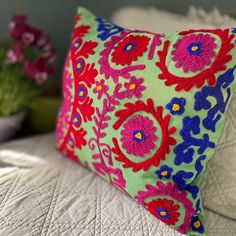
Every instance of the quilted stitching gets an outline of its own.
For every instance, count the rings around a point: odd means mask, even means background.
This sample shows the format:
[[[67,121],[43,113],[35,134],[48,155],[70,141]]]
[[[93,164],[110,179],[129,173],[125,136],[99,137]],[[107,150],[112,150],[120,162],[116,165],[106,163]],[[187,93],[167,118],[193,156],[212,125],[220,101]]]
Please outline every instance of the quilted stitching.
[[[109,236],[147,236],[151,235],[166,236],[174,236],[181,235],[167,227],[162,223],[157,221],[142,208],[123,194],[116,190],[111,188],[108,184],[97,178],[91,173],[84,169],[61,157],[53,148],[53,136],[44,136],[36,138],[5,145],[0,148],[0,161],[7,160],[1,156],[2,150],[10,149],[16,151],[20,150],[24,148],[27,154],[37,157],[40,161],[27,169],[11,167],[0,168],[0,188],[1,202],[4,206],[0,212],[0,235],[7,236],[17,236],[22,235],[27,236],[56,235]],[[223,235],[232,236],[236,233],[236,222],[225,218],[206,210],[207,230],[209,236],[219,236]],[[15,180],[18,175],[17,186],[11,187]],[[1,199],[5,198],[4,203]],[[9,156],[8,161],[12,158]]]

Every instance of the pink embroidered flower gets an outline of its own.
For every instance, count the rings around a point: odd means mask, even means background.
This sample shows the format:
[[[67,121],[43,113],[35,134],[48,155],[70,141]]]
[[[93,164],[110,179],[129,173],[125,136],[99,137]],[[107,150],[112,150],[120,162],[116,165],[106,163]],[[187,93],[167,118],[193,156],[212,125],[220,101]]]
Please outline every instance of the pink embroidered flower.
[[[141,57],[146,50],[148,49],[148,45],[150,40],[150,38],[146,36],[139,36],[129,35],[119,42],[117,46],[114,47],[114,51],[112,54],[112,62],[116,64],[117,65],[122,65],[122,66],[126,65],[130,65],[133,61],[137,61],[139,57]]]
[[[130,79],[130,81],[125,83],[124,85],[127,90],[126,89],[125,94],[127,98],[132,98],[130,97],[135,96],[136,98],[140,98],[141,96],[142,91],[146,90],[145,89],[145,85],[144,87],[142,84],[144,80],[143,78],[135,78],[133,75]]]
[[[102,95],[106,93],[108,91],[108,87],[109,86],[105,85],[105,80],[101,80],[101,81],[98,82],[97,80],[95,83],[95,87],[93,91],[95,94],[98,94],[98,99],[101,99]]]
[[[155,143],[153,143],[157,140],[157,136],[155,135],[156,127],[154,127],[153,122],[153,121],[148,118],[141,115],[139,115],[130,119],[124,124],[123,129],[121,132],[121,138],[122,146],[127,152],[129,154],[140,157],[144,157],[145,155],[150,153],[151,150],[155,147]]]
[[[184,73],[191,72],[195,72],[203,70],[205,67],[210,65],[212,60],[216,55],[215,51],[214,50],[216,47],[215,38],[211,36],[208,34],[198,33],[200,34],[193,34],[185,36],[177,41],[178,42],[173,45],[174,50],[172,52],[172,59],[176,62],[175,66],[178,68],[183,68]]]

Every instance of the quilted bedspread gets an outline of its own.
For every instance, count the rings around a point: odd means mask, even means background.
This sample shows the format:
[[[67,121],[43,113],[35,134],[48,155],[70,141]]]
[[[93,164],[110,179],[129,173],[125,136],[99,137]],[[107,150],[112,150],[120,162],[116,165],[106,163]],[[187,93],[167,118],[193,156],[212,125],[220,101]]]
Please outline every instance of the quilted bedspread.
[[[176,236],[180,234],[158,221],[141,207],[118,190],[115,189],[89,171],[69,160],[65,158],[54,149],[54,135],[50,134],[5,144],[0,147],[0,236],[66,235],[70,236],[77,235],[88,236],[92,235],[115,236],[142,236],[156,235],[159,236]],[[231,220],[206,210],[206,224],[207,235],[218,236],[231,236],[236,235],[236,221]]]

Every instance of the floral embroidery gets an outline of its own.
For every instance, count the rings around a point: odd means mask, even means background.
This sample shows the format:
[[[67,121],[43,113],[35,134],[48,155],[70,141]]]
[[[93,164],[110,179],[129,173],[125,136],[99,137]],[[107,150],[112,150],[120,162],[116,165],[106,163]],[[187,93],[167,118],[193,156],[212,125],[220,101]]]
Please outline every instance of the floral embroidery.
[[[171,177],[171,174],[173,171],[174,170],[166,165],[162,165],[164,166],[161,166],[159,170],[155,171],[156,175],[161,179],[165,178],[167,179]]]
[[[78,128],[81,124],[81,118],[79,114],[74,114],[72,117],[72,121],[74,128]]]
[[[155,135],[156,127],[153,126],[153,121],[148,118],[141,115],[140,115],[133,117],[126,122],[123,126],[123,128],[121,132],[121,138],[122,146],[126,151],[129,154],[140,157],[144,157],[145,155],[150,153],[150,152],[155,146],[155,141],[157,140],[157,136]]]
[[[124,85],[127,90],[126,95],[127,98],[131,98],[133,94],[133,96],[137,97],[135,98],[140,98],[141,96],[142,91],[146,90],[145,89],[145,85],[144,87],[142,84],[144,80],[143,78],[139,78],[139,79],[134,77],[133,75],[130,79],[130,81],[125,83]]]
[[[129,32],[121,32],[120,35],[111,37],[111,40],[107,42],[104,44],[105,48],[100,54],[101,56],[100,60],[98,61],[101,67],[100,68],[100,73],[105,75],[105,79],[107,79],[111,77],[115,83],[117,82],[119,77],[122,77],[128,79],[131,75],[129,74],[133,71],[140,70],[138,71],[146,69],[144,64],[132,65],[120,68],[114,67],[110,64],[109,59],[111,53],[116,45],[121,41],[127,36],[133,32],[131,31]]]
[[[130,98],[134,96],[134,97],[139,98],[141,97],[142,93],[145,89],[145,86],[143,85],[144,79],[142,78],[137,78],[133,76],[132,76],[129,81],[130,82],[125,82],[124,86],[125,88],[125,90],[124,91],[120,91],[121,87],[122,87],[121,84],[117,86],[115,92],[115,96],[119,99]]]
[[[174,50],[172,52],[172,59],[177,63],[175,64],[177,68],[183,68],[183,71],[186,73],[190,71],[195,73],[195,72],[203,70],[205,67],[210,65],[213,58],[215,58],[216,54],[214,50],[216,47],[215,38],[207,34],[199,33],[201,34],[193,34],[185,36],[177,41],[173,46]]]
[[[201,221],[198,216],[194,216],[191,221],[191,226],[193,230],[194,231],[202,234],[203,232],[204,234],[204,228]]]
[[[76,27],[72,37],[72,42],[70,54],[70,58],[72,63],[72,72],[74,78],[78,79],[79,82],[74,84],[74,103],[72,107],[69,125],[68,125],[64,135],[64,141],[58,145],[59,150],[66,153],[68,157],[70,157],[74,160],[79,161],[74,152],[74,148],[71,148],[71,144],[73,139],[73,146],[79,149],[87,145],[87,141],[84,136],[88,133],[82,127],[81,129],[82,121],[87,122],[92,120],[92,116],[94,112],[94,108],[92,105],[93,99],[88,96],[86,85],[89,89],[95,82],[95,78],[98,73],[94,66],[96,64],[89,64],[84,61],[96,52],[94,50],[97,45],[97,42],[89,41],[85,41],[82,39],[89,31],[90,27],[85,25]]]
[[[108,87],[109,86],[105,85],[105,80],[102,80],[99,82],[96,81],[95,83],[95,87],[93,91],[95,94],[98,94],[98,99],[101,99],[102,95],[106,93],[108,91]]]
[[[112,36],[123,31],[124,29],[112,23],[106,21],[100,18],[96,18],[96,20],[99,24],[98,25],[97,31],[101,33],[98,34],[98,38],[99,38],[104,41],[111,37]]]
[[[88,94],[87,88],[82,84],[79,84],[77,91],[78,98],[79,102],[83,102],[84,101]]]
[[[152,99],[148,99],[146,105],[143,101],[138,101],[134,104],[130,103],[125,104],[126,109],[120,110],[115,113],[118,119],[113,126],[115,130],[119,129],[125,120],[127,120],[130,116],[135,114],[136,112],[140,112],[142,111],[148,113],[146,114],[151,114],[157,123],[158,127],[161,131],[162,135],[162,139],[158,141],[159,146],[153,156],[152,156],[145,160],[139,162],[133,161],[125,156],[121,150],[119,146],[117,138],[113,138],[114,147],[112,150],[116,155],[116,160],[124,163],[123,166],[125,168],[132,168],[133,171],[136,172],[142,169],[147,171],[151,165],[158,166],[161,160],[164,160],[166,156],[170,151],[170,146],[176,144],[176,140],[170,136],[175,133],[176,129],[173,127],[169,128],[170,115],[163,116],[163,108],[159,106],[155,108]],[[151,140],[155,140],[153,136]],[[147,152],[147,149],[144,151]],[[141,155],[141,150],[140,153]]]
[[[176,98],[176,97],[172,99],[170,103],[168,103],[166,107],[166,108],[171,111],[169,112],[173,115],[182,115],[184,113],[185,109],[184,106],[185,108],[186,100],[183,98]]]
[[[165,223],[170,225],[174,225],[178,222],[180,214],[178,211],[180,207],[179,205],[175,204],[173,200],[169,200],[165,198],[163,199],[159,199],[153,200],[150,202],[146,203],[146,209],[151,212],[151,214]]]
[[[167,222],[157,214],[156,210],[158,209],[157,202],[154,202],[160,199],[164,199],[168,196],[173,202],[169,202],[168,206],[170,217],[171,224],[178,228],[178,232],[185,233],[188,228],[190,224],[191,218],[194,213],[194,208],[193,210],[192,202],[186,197],[188,196],[186,191],[179,191],[177,185],[171,182],[163,183],[161,181],[157,181],[155,186],[147,184],[145,186],[146,190],[142,191],[139,191],[135,197],[139,204],[144,205],[146,209],[150,211],[153,215],[164,222]],[[179,208],[180,204],[185,208],[185,214],[184,219],[180,223],[178,217],[179,215],[177,211]],[[160,203],[164,204],[167,201],[162,200]],[[166,205],[161,207],[163,208],[167,207]],[[161,204],[158,205],[161,206]]]
[[[164,85],[169,86],[174,84],[176,85],[175,90],[177,91],[182,90],[189,91],[192,87],[196,86],[197,88],[201,88],[207,80],[209,86],[214,86],[216,82],[215,73],[226,70],[226,64],[233,58],[229,53],[235,45],[231,43],[235,35],[229,34],[229,29],[223,30],[215,30],[192,30],[179,33],[180,36],[184,37],[198,33],[206,33],[214,35],[220,38],[221,42],[220,48],[218,53],[213,62],[205,70],[201,70],[198,74],[192,76],[184,77],[188,74],[181,76],[175,75],[168,70],[167,65],[167,57],[171,42],[169,40],[165,41],[164,45],[163,50],[158,52],[159,57],[160,61],[156,63],[156,66],[160,68],[161,72],[157,77],[162,80],[166,80]],[[197,65],[196,68],[200,69],[202,66]],[[196,57],[194,54],[191,58]],[[193,68],[193,66],[189,66],[189,68]],[[204,60],[204,65],[206,63]]]
[[[133,61],[137,61],[138,57],[141,57],[143,54],[147,49],[150,39],[149,37],[145,36],[138,36],[130,35],[126,37],[121,41],[114,47],[114,51],[112,53],[112,62],[116,64],[117,65],[122,65],[122,66],[126,65],[130,65]]]

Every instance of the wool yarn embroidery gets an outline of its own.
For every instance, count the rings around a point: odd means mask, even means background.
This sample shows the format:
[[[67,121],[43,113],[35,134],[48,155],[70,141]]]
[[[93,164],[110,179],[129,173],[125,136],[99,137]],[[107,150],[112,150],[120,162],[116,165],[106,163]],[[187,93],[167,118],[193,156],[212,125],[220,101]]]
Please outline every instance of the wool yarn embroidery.
[[[235,46],[236,38],[235,29],[193,30],[178,32],[172,35],[163,35],[137,30],[128,30],[97,17],[84,9],[79,9],[71,42],[64,69],[63,80],[63,101],[58,118],[56,140],[58,149],[71,159],[80,163],[91,170],[141,204],[155,217],[182,233],[193,235],[201,235],[205,233],[201,196],[199,185],[203,175],[207,161],[212,157],[224,124],[225,113],[236,86],[235,76],[236,62],[236,53]]]

